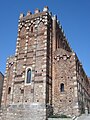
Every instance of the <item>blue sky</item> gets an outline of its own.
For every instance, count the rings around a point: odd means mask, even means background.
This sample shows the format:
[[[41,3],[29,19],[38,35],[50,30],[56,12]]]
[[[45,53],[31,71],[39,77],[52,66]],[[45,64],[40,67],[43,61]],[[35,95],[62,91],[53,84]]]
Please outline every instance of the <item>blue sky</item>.
[[[44,6],[48,6],[50,11],[52,11],[53,15],[56,14],[62,25],[65,32],[67,38],[71,46],[78,56],[79,59],[83,65],[83,67],[87,75],[90,76],[90,0],[7,0],[9,1],[4,0],[0,0],[0,70],[3,74],[5,72],[6,62],[7,57],[11,56],[9,55],[14,55],[16,47],[17,32],[18,26],[18,20],[20,13],[22,13],[26,14],[29,9],[33,14],[36,8],[39,8],[41,12]]]

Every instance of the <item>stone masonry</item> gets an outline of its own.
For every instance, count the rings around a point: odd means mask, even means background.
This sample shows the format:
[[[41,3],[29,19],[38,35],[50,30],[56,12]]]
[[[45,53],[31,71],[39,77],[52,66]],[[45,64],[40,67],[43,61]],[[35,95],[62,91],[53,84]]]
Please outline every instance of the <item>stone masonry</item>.
[[[16,51],[14,56],[8,58],[7,61],[6,66],[6,70],[4,80],[3,90],[1,106],[1,116],[0,120],[45,120],[52,114],[63,114],[71,116],[77,116],[83,113],[85,113],[85,111],[90,112],[90,81],[86,74],[85,73],[81,64],[77,56],[70,47],[63,30],[57,18],[57,16],[52,16],[52,15],[51,11],[50,13],[48,7],[44,7],[43,11],[41,13],[40,10],[36,9],[34,14],[33,14],[29,11],[25,17],[22,13],[20,16],[18,24],[18,33],[16,47]]]

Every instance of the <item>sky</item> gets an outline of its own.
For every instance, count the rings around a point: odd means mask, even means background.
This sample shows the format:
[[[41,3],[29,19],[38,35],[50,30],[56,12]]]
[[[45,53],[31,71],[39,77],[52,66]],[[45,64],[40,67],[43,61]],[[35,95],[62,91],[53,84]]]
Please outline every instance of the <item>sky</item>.
[[[53,15],[57,15],[57,17],[61,24],[63,28],[67,38],[69,42],[71,47],[76,53],[79,59],[82,64],[87,76],[90,76],[90,0],[0,0],[0,71],[4,74],[6,67],[6,63],[7,57],[8,57],[15,54],[16,45],[17,33],[18,25],[18,21],[20,13],[24,13],[26,16],[26,13],[30,10],[34,15],[34,11],[37,7],[41,11],[43,10],[44,6],[48,6],[49,7],[49,11],[51,11]]]

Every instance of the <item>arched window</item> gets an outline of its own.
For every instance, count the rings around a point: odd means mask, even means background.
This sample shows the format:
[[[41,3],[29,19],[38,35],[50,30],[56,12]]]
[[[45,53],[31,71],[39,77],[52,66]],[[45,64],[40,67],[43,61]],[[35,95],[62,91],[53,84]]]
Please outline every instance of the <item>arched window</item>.
[[[8,90],[8,94],[12,93],[11,92],[11,87],[9,87]]]
[[[26,83],[28,83],[26,84],[31,83],[31,73],[32,71],[30,67],[29,69],[27,69],[26,73],[27,71],[26,76],[27,74],[26,79]]]
[[[62,82],[60,85],[60,91],[63,92],[64,92],[64,84]]]

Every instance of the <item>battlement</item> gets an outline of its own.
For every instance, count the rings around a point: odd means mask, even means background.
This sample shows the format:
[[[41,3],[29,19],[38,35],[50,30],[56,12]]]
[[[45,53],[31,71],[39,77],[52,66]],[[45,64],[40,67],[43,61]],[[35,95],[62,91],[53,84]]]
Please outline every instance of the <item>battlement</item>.
[[[27,19],[28,19],[29,16],[29,19],[34,17],[38,17],[39,15],[43,15],[47,13],[48,11],[49,13],[49,9],[48,6],[46,6],[42,9],[44,10],[40,12],[40,11],[37,7],[35,10],[33,15],[31,11],[28,11],[26,15],[26,16],[22,13],[21,13],[19,18],[20,20],[21,21]]]

